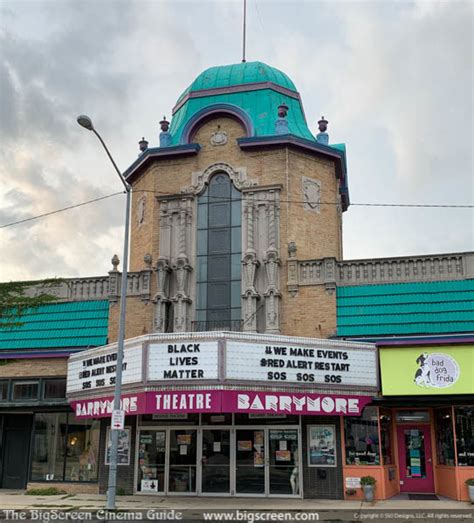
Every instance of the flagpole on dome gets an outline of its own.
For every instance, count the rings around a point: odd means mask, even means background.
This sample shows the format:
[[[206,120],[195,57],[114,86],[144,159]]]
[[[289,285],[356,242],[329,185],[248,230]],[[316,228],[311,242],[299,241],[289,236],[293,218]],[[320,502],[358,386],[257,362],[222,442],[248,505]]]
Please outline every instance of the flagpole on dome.
[[[243,48],[242,63],[246,63],[246,0],[243,0]]]

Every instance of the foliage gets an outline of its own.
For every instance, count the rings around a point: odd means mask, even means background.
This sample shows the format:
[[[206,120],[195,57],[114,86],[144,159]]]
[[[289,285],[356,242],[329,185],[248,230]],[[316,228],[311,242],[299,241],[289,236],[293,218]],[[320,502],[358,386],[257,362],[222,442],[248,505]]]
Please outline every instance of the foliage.
[[[362,486],[375,486],[376,482],[376,479],[372,476],[364,476],[360,478],[361,487]]]
[[[42,305],[53,301],[57,301],[57,297],[46,292],[57,285],[62,280],[55,278],[38,281],[20,281],[0,283],[0,328],[8,328],[20,326],[22,324],[21,317],[28,309],[34,309]]]
[[[66,491],[58,489],[59,488],[53,487],[49,487],[45,488],[36,488],[27,490],[26,495],[39,496],[46,496],[61,495],[66,494]]]
[[[466,485],[470,486],[474,486],[474,478],[470,478],[466,479],[465,484],[466,482]]]

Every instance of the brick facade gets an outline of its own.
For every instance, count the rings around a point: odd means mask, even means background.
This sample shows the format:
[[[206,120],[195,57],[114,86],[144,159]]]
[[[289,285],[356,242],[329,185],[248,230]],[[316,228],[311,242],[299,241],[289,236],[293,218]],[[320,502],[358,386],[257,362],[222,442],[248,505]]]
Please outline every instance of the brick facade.
[[[156,161],[133,182],[130,263],[130,271],[139,271],[145,268],[144,256],[150,253],[153,267],[160,255],[160,208],[163,197],[179,195],[192,184],[192,173],[203,171],[212,164],[225,163],[237,169],[245,168],[248,182],[254,183],[256,187],[276,186],[280,188],[279,221],[279,257],[281,261],[279,282],[280,300],[280,326],[282,334],[325,338],[336,333],[336,297],[322,285],[301,289],[296,296],[289,294],[287,286],[288,243],[293,242],[296,246],[298,260],[321,258],[325,257],[338,259],[342,258],[341,210],[339,205],[338,186],[334,165],[332,161],[286,147],[268,148],[250,152],[241,149],[236,140],[246,135],[243,126],[232,118],[218,117],[207,121],[195,131],[192,141],[202,147],[196,156]],[[142,335],[154,331],[154,303],[130,296],[127,303],[126,338]],[[302,184],[303,177],[319,182],[321,189],[319,210],[308,210],[305,206],[305,197]],[[109,327],[109,341],[116,341],[118,332],[119,305],[115,303],[110,306]],[[227,133],[228,142],[221,146],[211,145],[211,135],[218,129]],[[156,280],[153,272],[151,284],[151,299],[156,294]],[[194,267],[195,261],[191,257],[190,264]],[[190,274],[192,286],[194,276]]]
[[[0,378],[11,378],[42,377],[65,377],[67,374],[67,358],[56,358],[52,359],[42,358],[38,358],[34,359],[8,360],[0,360],[4,363],[0,367]]]

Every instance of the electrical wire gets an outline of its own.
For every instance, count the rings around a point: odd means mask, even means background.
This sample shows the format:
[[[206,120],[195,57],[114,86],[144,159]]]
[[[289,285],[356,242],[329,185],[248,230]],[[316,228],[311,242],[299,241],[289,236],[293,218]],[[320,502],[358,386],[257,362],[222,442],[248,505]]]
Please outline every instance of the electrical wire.
[[[465,209],[470,209],[474,208],[474,204],[412,204],[390,203],[351,203],[350,206],[375,207],[418,208],[442,208]],[[125,194],[124,191],[114,193],[100,197],[56,210],[13,222],[0,225],[0,229],[10,227],[66,211],[110,198],[121,194]],[[283,200],[279,199],[279,203],[307,204],[328,205],[340,205],[340,202],[314,202],[306,200]],[[230,199],[232,198],[215,196],[208,197],[221,202],[226,202],[245,201],[241,198]],[[137,190],[133,193],[138,193],[143,192],[171,196],[175,196],[165,192],[148,190]],[[268,203],[270,200],[255,198],[252,202],[259,202]],[[181,196],[185,197],[186,193]]]
[[[108,195],[90,200],[77,204],[59,209],[38,215],[32,217],[1,225],[0,224],[0,228],[4,228],[20,224],[41,218],[52,215],[62,212],[73,209],[96,202],[104,200],[120,194],[124,194],[124,190],[119,192],[113,193]]]
[[[413,204],[391,203],[352,203],[351,201],[350,206],[379,207],[391,207],[436,208],[474,208],[474,204]],[[341,202],[316,202],[308,200],[290,200],[278,199],[279,203],[309,204],[328,205],[341,205]],[[234,201],[248,201],[242,198],[232,198],[209,195],[207,198],[224,203]],[[134,191],[136,193],[141,192],[157,194],[164,195],[162,196],[177,197],[166,192],[142,189]],[[252,198],[251,202],[261,202],[268,203],[269,199],[256,198]],[[184,193],[179,195],[183,197],[190,196],[189,194]]]

